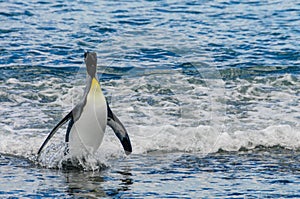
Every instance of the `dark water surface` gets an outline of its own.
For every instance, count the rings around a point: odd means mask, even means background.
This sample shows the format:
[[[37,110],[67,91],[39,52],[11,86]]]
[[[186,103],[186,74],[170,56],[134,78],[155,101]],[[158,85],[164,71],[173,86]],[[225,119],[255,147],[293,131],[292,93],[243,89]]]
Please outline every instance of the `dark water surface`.
[[[0,198],[72,198],[76,197],[97,198],[103,197],[114,198],[300,198],[299,162],[300,136],[299,118],[300,88],[300,1],[116,1],[0,1],[0,161]],[[133,145],[133,154],[127,157],[112,131],[108,129],[103,142],[96,154],[88,159],[81,170],[64,170],[61,158],[65,129],[60,130],[42,155],[40,160],[36,162],[36,152],[48,133],[55,125],[81,98],[85,83],[85,68],[82,54],[87,51],[96,51],[98,56],[98,75],[104,92],[112,108],[127,128]]]

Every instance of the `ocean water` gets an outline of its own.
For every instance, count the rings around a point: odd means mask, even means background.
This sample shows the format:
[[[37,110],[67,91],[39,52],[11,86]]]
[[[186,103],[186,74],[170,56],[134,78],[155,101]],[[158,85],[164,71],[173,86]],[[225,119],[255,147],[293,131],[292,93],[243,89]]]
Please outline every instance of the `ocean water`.
[[[300,2],[279,0],[269,1],[205,1],[130,0],[120,1],[42,1],[0,1],[0,151],[0,198],[300,198],[300,38]],[[85,51],[95,51],[98,56],[98,78],[112,109],[125,125],[131,138],[133,153],[127,157],[111,129],[107,129],[103,142],[96,154],[92,155],[77,169],[66,169],[63,164],[64,138],[66,127],[60,129],[38,160],[36,154],[48,133],[72,108],[82,97],[86,77],[83,56]]]

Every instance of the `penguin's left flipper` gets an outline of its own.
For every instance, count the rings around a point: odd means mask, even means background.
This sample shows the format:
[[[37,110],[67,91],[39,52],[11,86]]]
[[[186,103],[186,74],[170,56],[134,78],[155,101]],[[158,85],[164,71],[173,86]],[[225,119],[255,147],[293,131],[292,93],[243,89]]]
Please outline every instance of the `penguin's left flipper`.
[[[53,136],[62,125],[63,125],[68,121],[73,118],[73,114],[71,113],[74,111],[70,111],[61,121],[57,124],[49,134],[44,142],[41,146],[37,154],[38,155],[37,158],[39,158],[39,157],[41,153],[41,152],[46,145]]]
[[[125,128],[121,122],[117,117],[111,110],[107,102],[107,111],[108,115],[107,120],[107,125],[111,127],[116,135],[120,141],[125,151],[126,155],[128,155],[132,152],[132,148],[129,136]]]

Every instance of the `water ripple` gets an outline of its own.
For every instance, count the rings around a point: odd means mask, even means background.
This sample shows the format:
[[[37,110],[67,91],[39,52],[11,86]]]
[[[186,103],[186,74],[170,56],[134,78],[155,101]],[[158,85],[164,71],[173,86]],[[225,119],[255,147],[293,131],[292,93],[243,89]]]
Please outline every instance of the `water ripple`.
[[[25,161],[5,155],[0,155],[1,172],[0,177],[6,183],[8,178],[12,183],[0,184],[2,197],[87,197],[79,188],[95,197],[201,197],[297,197],[299,166],[299,101],[300,25],[299,21],[300,3],[280,0],[272,1],[237,1],[233,0],[207,1],[126,0],[122,1],[60,1],[29,0],[30,1],[0,1],[0,89],[0,149],[0,153],[13,154],[32,159],[43,138],[62,116],[80,98],[85,76],[83,53],[87,51],[96,51],[98,55],[98,76],[108,100],[129,129],[134,147],[134,157],[115,162],[123,166],[121,172],[115,168],[99,177],[74,174],[50,173],[36,169]],[[109,156],[112,160],[121,157],[118,143],[109,134],[97,157]]]

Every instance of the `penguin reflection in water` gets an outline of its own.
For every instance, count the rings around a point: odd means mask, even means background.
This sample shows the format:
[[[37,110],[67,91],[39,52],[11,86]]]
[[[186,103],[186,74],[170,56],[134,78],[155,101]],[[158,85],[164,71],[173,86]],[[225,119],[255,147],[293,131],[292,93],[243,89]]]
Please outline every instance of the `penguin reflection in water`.
[[[111,127],[121,143],[127,156],[133,151],[129,137],[125,128],[121,122],[111,110],[102,92],[99,82],[96,77],[97,57],[96,52],[86,52],[84,56],[87,72],[87,83],[82,100],[55,126],[39,149],[38,156],[39,157],[43,149],[60,127],[68,121],[69,122],[65,138],[65,142],[67,143],[65,154],[74,157],[81,157],[89,153],[95,153],[101,144],[103,139],[104,133],[107,125]]]

